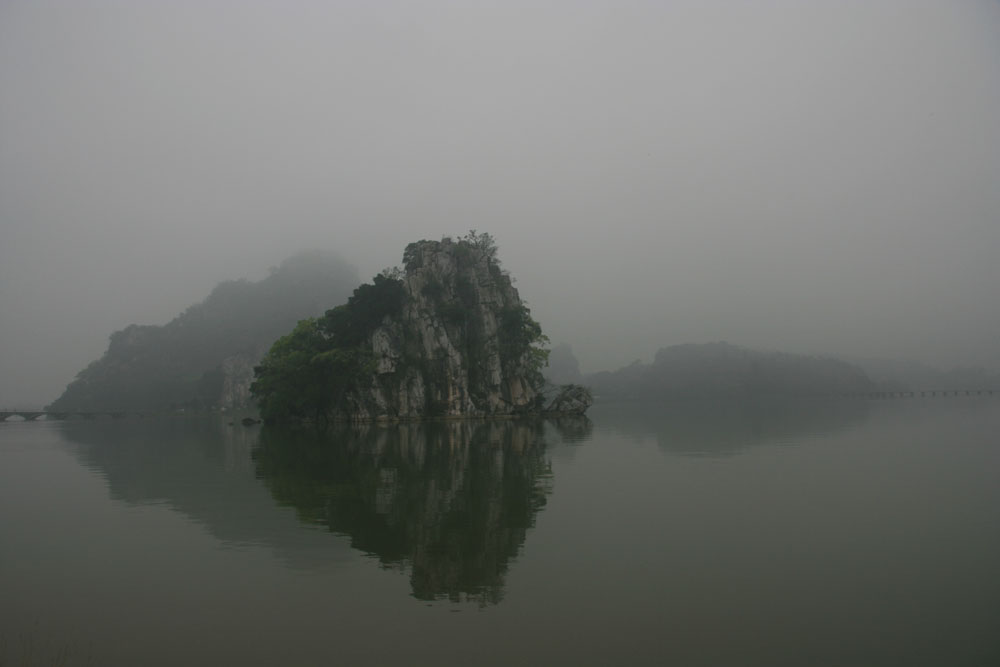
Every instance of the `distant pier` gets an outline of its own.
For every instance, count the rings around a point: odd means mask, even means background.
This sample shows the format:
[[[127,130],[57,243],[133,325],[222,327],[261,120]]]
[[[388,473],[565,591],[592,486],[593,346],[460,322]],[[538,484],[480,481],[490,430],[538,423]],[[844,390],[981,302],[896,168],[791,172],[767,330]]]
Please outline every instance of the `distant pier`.
[[[1000,391],[989,389],[926,389],[924,390],[908,390],[863,392],[845,393],[843,397],[880,399],[910,398],[921,397],[928,397],[991,396]]]

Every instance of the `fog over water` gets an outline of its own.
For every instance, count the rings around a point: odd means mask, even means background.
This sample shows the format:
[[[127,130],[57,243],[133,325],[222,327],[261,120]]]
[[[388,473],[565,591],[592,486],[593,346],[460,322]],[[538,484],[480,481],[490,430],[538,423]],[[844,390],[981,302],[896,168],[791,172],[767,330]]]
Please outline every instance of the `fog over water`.
[[[262,278],[286,256],[304,247],[334,249],[367,276],[400,261],[405,243],[478,230],[493,234],[522,294],[553,341],[571,343],[585,372],[615,368],[672,343],[718,341],[797,352],[914,358],[945,367],[969,364],[1000,368],[1000,5],[994,1],[775,2],[222,2],[2,1],[0,11],[0,407],[45,404],[106,347],[108,334],[131,323],[163,324],[227,278]]]

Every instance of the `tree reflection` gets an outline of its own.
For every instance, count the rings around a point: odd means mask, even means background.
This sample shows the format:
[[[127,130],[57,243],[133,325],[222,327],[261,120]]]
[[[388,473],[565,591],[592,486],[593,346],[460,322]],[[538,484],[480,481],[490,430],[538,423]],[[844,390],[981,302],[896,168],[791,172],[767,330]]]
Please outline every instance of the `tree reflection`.
[[[551,489],[552,469],[545,456],[545,424],[541,421],[462,421],[391,426],[346,426],[325,434],[267,429],[261,431],[260,444],[254,454],[257,472],[278,502],[295,507],[302,520],[350,537],[352,546],[374,556],[386,567],[409,567],[412,593],[418,599],[474,600],[485,606],[502,600],[505,574],[511,559],[515,557]]]

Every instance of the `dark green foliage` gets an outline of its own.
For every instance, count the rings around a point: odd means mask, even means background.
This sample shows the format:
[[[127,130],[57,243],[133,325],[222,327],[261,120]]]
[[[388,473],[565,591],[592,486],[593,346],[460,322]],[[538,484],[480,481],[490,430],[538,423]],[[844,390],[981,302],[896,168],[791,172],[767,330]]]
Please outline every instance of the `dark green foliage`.
[[[342,396],[350,381],[367,367],[365,356],[359,348],[336,348],[315,319],[307,319],[300,321],[292,333],[282,337],[274,344],[255,371],[256,379],[250,389],[259,402],[260,414],[265,421],[279,421],[289,419],[322,421],[328,409]]]
[[[364,343],[386,316],[398,313],[406,297],[402,281],[380,274],[369,284],[359,286],[345,305],[329,310],[322,318],[301,320],[293,332],[279,339],[271,348],[255,371],[255,381],[251,387],[251,394],[257,399],[262,418],[268,422],[306,420],[323,423],[329,411],[343,400],[346,391],[362,376],[373,372],[373,362]]]
[[[405,296],[405,292],[402,281],[381,274],[374,277],[373,284],[364,284],[356,289],[345,305],[328,311],[319,324],[323,333],[342,347],[358,346],[382,321],[386,316],[400,312]]]
[[[290,258],[260,282],[232,281],[219,284],[203,302],[191,307],[164,326],[131,326],[112,334],[106,355],[86,367],[49,408],[54,410],[119,409],[150,410],[217,406],[223,384],[222,362],[231,357],[244,355],[252,364],[280,335],[287,333],[301,318],[314,316],[345,299],[358,281],[354,269],[335,257],[310,251]]]
[[[503,309],[500,314],[498,331],[500,339],[501,359],[506,360],[516,358],[525,348],[542,335],[540,326],[531,319],[529,309],[521,304]]]
[[[533,376],[532,380],[541,381],[541,369],[545,366],[549,351],[541,346],[548,342],[548,338],[542,332],[541,326],[531,317],[529,308],[520,303],[519,305],[505,308],[501,311],[498,324],[499,347],[501,362],[505,364],[516,363],[524,356]]]
[[[420,241],[418,242],[410,243],[404,250],[403,261],[404,269],[407,271],[413,271],[422,267],[422,257],[419,251],[420,244],[427,242],[425,241]]]
[[[402,281],[405,275],[401,268],[397,266],[393,266],[383,269],[380,273],[380,275],[385,278],[400,281]]]
[[[492,264],[499,266],[499,261],[497,257],[498,249],[494,237],[488,233],[477,233],[476,229],[471,229],[467,235],[460,240],[463,246],[472,250],[476,259],[485,258]]]

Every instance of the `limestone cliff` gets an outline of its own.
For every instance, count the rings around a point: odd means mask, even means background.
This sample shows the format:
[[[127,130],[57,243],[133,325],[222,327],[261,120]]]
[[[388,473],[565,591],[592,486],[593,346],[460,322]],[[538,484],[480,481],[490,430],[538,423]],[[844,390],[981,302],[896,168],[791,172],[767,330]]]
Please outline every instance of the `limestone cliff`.
[[[266,421],[385,421],[430,418],[482,417],[546,412],[542,372],[547,352],[541,347],[547,340],[496,258],[496,247],[489,235],[472,233],[460,240],[420,241],[406,247],[403,268],[384,272],[371,283],[359,287],[345,305],[327,312],[323,319],[302,321],[294,331],[277,342],[257,369],[252,389]],[[572,404],[557,397],[552,409],[561,412],[582,412],[589,403],[589,394]]]
[[[401,312],[386,317],[370,336],[369,343],[375,366],[374,372],[348,391],[342,404],[332,411],[333,418],[354,420],[501,415],[528,412],[539,408],[541,375],[522,327],[534,325],[510,280],[487,249],[467,242],[446,240],[413,243],[406,249],[403,282],[406,297]]]
[[[224,359],[221,364],[221,387],[218,400],[218,406],[225,411],[241,410],[252,404],[250,389],[254,376],[253,369],[262,358],[266,350],[258,346],[254,349],[235,354]]]

